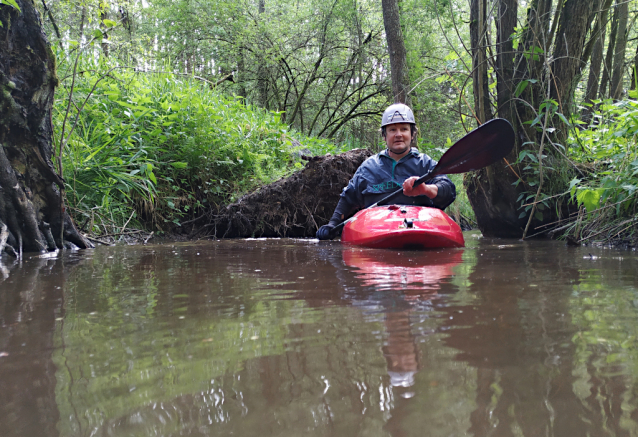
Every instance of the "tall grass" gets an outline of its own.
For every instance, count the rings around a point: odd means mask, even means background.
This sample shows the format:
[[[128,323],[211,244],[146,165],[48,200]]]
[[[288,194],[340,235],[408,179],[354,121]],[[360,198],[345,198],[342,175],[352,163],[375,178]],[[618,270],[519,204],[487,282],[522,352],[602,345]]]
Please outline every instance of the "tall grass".
[[[165,73],[152,73],[114,68],[103,60],[87,56],[81,57],[73,91],[74,109],[66,122],[68,133],[77,115],[77,124],[63,152],[64,176],[66,181],[68,204],[79,222],[88,220],[94,232],[104,232],[104,221],[121,224],[126,222],[152,224],[156,229],[165,230],[211,207],[232,201],[245,192],[280,177],[301,165],[295,157],[302,153],[321,154],[338,151],[335,146],[324,140],[306,137],[290,130],[280,120],[280,114],[245,106],[241,99],[225,96],[202,81]],[[54,109],[54,124],[59,134],[63,123],[72,81],[69,75],[59,88]]]

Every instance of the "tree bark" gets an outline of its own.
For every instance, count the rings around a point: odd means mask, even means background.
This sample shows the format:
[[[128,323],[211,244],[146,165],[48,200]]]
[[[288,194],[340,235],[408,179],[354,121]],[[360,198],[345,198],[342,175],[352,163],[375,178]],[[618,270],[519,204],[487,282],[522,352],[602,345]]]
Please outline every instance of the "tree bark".
[[[630,90],[634,90],[638,88],[638,73],[637,75],[638,67],[638,45],[637,45],[633,63],[632,68],[631,79]]]
[[[472,0],[470,14],[470,30],[472,61],[472,75],[476,117],[483,123],[493,118],[489,91],[488,70],[486,51],[487,46],[486,41],[486,0]]]
[[[521,235],[515,205],[518,194],[517,188],[512,185],[510,170],[500,161],[465,179],[469,200],[475,212],[479,227],[485,235],[511,236],[516,237]],[[511,121],[514,125],[517,118],[513,98],[516,85],[515,78],[515,56],[511,36],[516,25],[517,9],[517,0],[499,0],[497,26],[497,60],[496,64],[498,116]],[[487,90],[487,64],[484,60],[482,65],[477,60],[485,57],[484,47],[482,56],[476,53],[480,39],[478,19],[471,19],[470,25],[473,57],[475,104],[478,117],[484,122],[491,117],[490,99]],[[481,86],[477,86],[476,76],[480,69],[485,81]],[[484,0],[473,0],[472,9],[475,14],[479,13],[478,2]],[[514,162],[518,153],[516,149],[506,159],[510,162]],[[477,97],[483,102],[478,102]]]
[[[104,40],[108,39],[108,35],[106,32],[106,27],[103,22],[103,20],[108,19],[108,12],[107,7],[109,6],[105,3],[100,2],[99,6],[100,14],[99,13],[100,20],[100,27],[104,35]],[[103,41],[101,45],[104,55],[107,57],[109,56],[109,45],[107,42]]]
[[[390,60],[392,84],[393,99],[395,103],[403,103],[411,107],[411,99],[409,95],[410,83],[408,74],[407,57],[400,21],[400,14],[398,0],[382,0],[382,6],[383,18]]]
[[[568,118],[572,111],[573,92],[582,68],[581,59],[589,26],[589,19],[595,2],[591,0],[566,0],[563,4],[558,30],[555,40],[555,46],[552,58],[551,70],[552,76],[550,97],[559,102],[559,110]],[[559,132],[566,138],[566,130],[564,129]]]
[[[61,177],[55,173],[51,159],[53,148],[52,142],[53,134],[51,118],[54,89],[58,82],[55,72],[55,60],[47,40],[42,30],[40,16],[31,0],[17,0],[21,13],[9,6],[0,5],[0,19],[4,25],[0,29],[0,226],[6,223],[10,232],[8,243],[18,254],[22,251],[40,251],[66,247],[60,236],[82,248],[91,247],[90,243],[79,234],[69,216],[61,207],[62,203],[61,190],[64,186]]]
[[[594,0],[595,2],[589,21],[592,22],[596,22],[591,32],[590,37],[585,47],[582,58],[582,66],[586,65],[589,61],[592,54],[593,48],[596,43],[599,39],[599,37],[605,33],[607,22],[607,16],[613,0]]]
[[[262,62],[259,63],[257,71],[257,81],[258,103],[259,106],[266,109],[269,109],[268,104],[268,68],[266,64],[266,59],[262,57]],[[265,12],[265,0],[259,0],[258,5],[258,13],[262,16]]]
[[[615,47],[618,27],[618,9],[617,6],[614,10],[611,27],[610,38],[603,66],[603,73],[600,84],[599,98],[604,99],[608,97],[607,90],[610,84],[609,84],[611,73]]]
[[[506,237],[522,237],[530,214],[519,207],[521,193],[537,192],[538,183],[542,183],[540,166],[514,165],[522,150],[529,150],[538,156],[542,137],[537,128],[529,123],[537,117],[538,108],[548,96],[559,102],[559,111],[568,116],[571,111],[575,78],[580,74],[582,67],[581,59],[593,9],[594,0],[567,0],[560,2],[552,14],[552,0],[532,0],[527,11],[527,18],[512,66],[508,37],[513,33],[517,0],[499,0],[496,73],[497,79],[497,99],[499,115],[507,118],[513,124],[516,134],[516,146],[505,161],[501,161],[465,177],[464,183],[480,229],[485,236]],[[472,0],[470,25],[473,58],[478,59],[475,49],[480,47],[480,31],[482,12],[480,5],[483,0]],[[543,215],[530,221],[531,229],[556,219],[556,208],[551,207]],[[484,100],[487,94],[479,88],[475,93],[475,104],[476,108],[487,107],[487,103],[477,102],[476,99]],[[559,129],[550,140],[562,143],[560,138],[568,133],[566,129]],[[549,160],[559,160],[548,146]],[[507,105],[513,98],[515,103],[510,111]],[[558,120],[553,120],[551,127],[560,124]],[[553,45],[554,53],[547,53]]]
[[[498,19],[496,20],[497,30],[497,111],[500,118],[504,118],[510,120],[514,120],[514,107],[512,99],[514,92],[514,62],[515,56],[512,39],[517,21],[517,2],[510,0],[499,0],[498,5]]]
[[[619,100],[621,98],[623,89],[623,75],[625,56],[627,41],[627,28],[629,8],[628,1],[622,1],[617,4],[618,19],[618,23],[616,39],[616,46],[614,52],[614,56],[610,89],[610,97],[615,100]]]
[[[605,0],[602,9],[597,12],[596,25],[592,35],[592,50],[589,74],[588,79],[585,96],[585,102],[589,103],[597,97],[598,93],[603,55],[603,51],[606,27],[609,8],[612,0]],[[598,3],[602,4],[603,0]]]

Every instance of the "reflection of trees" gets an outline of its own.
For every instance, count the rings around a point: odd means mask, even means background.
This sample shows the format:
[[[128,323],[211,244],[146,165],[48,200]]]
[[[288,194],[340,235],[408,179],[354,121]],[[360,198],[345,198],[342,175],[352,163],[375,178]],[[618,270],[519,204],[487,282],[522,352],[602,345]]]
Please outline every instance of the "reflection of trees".
[[[305,290],[325,290],[320,299],[339,301],[333,266],[318,263],[315,255],[296,244],[289,249],[242,242],[243,255],[231,249],[234,242],[200,249],[183,247],[153,249],[141,248],[109,249],[108,255],[99,251],[68,279],[65,288],[67,312],[60,341],[66,346],[56,352],[55,363],[72,363],[58,369],[58,402],[63,413],[60,429],[66,436],[103,432],[120,435],[155,432],[161,435],[193,432],[210,435],[234,430],[244,436],[269,425],[273,430],[292,425],[298,430],[328,427],[357,422],[362,410],[379,411],[385,372],[368,372],[371,363],[384,361],[377,348],[368,348],[378,340],[369,332],[361,332],[353,342],[353,331],[361,326],[361,320],[350,317],[347,323],[324,324],[324,319],[345,320],[344,309],[328,302],[322,306],[309,306],[299,292]],[[362,371],[345,371],[354,367]]]
[[[463,409],[449,413],[450,400],[441,401],[438,393],[449,393],[449,400],[459,396],[456,391],[433,385],[429,388],[438,395],[408,399],[396,397],[405,392],[392,387],[388,371],[419,367],[422,340],[418,332],[434,332],[437,321],[413,317],[431,310],[435,286],[424,287],[423,278],[412,281],[404,274],[384,279],[385,288],[374,285],[361,286],[360,269],[343,265],[340,245],[306,246],[281,242],[228,242],[203,248],[120,248],[98,251],[68,278],[65,287],[67,313],[60,339],[66,347],[54,356],[55,363],[70,363],[69,367],[58,366],[58,403],[63,414],[59,429],[66,435],[97,432],[113,435],[198,433],[202,435],[229,434],[249,435],[258,429],[269,435],[284,432],[324,435],[328,433],[348,435],[364,431],[373,435],[400,434],[403,424],[397,419],[404,413],[412,420],[423,417],[399,406],[423,402],[433,422],[443,422],[443,429],[456,429],[449,415],[467,416]],[[426,362],[432,370],[441,355],[433,354]],[[401,286],[391,287],[393,279],[401,279]],[[440,343],[428,340],[437,349]],[[233,245],[239,244],[240,256]],[[437,399],[436,406],[427,405]]]
[[[475,270],[469,275],[470,291],[476,294],[476,299],[466,304],[442,308],[448,317],[441,328],[448,334],[445,343],[459,351],[457,358],[477,368],[477,383],[476,408],[472,414],[470,431],[475,435],[624,435],[620,408],[621,398],[627,397],[625,378],[617,375],[602,376],[601,369],[592,368],[592,356],[597,363],[601,356],[590,355],[586,365],[579,364],[581,357],[573,340],[580,337],[570,315],[573,306],[572,285],[582,281],[582,273],[578,271],[580,256],[554,245],[545,247],[540,243],[524,247],[525,262],[515,263],[508,259],[507,250],[481,250]]]
[[[578,332],[571,338],[576,347],[574,369],[575,381],[574,390],[585,406],[588,415],[600,431],[600,435],[636,435],[638,431],[638,391],[636,377],[638,358],[638,327],[636,323],[637,301],[635,291],[638,287],[638,260],[627,257],[621,252],[612,257],[613,252],[606,256],[584,262],[591,268],[579,270],[580,277],[571,294],[570,305],[570,314]]]
[[[600,273],[583,271],[573,253],[541,243],[499,250],[486,244],[460,253],[466,261],[445,273],[445,253],[409,253],[381,252],[383,260],[346,261],[338,244],[314,245],[281,242],[228,242],[206,246],[114,248],[90,252],[60,280],[63,261],[30,260],[0,285],[0,351],[11,350],[11,355],[0,359],[0,419],[30,416],[49,424],[59,419],[60,435],[166,435],[273,434],[421,436],[426,422],[431,435],[457,435],[469,431],[476,435],[622,435],[630,431],[636,404],[634,385],[636,339],[634,287],[620,289],[618,279],[601,279]],[[14,434],[21,435],[36,429],[32,422],[24,421]],[[34,345],[20,355],[21,343]]]
[[[64,311],[61,284],[64,280],[64,263],[59,260],[48,260],[40,258],[31,258],[24,261],[23,265],[3,266],[7,275],[0,278],[0,351],[8,355],[0,358],[0,433],[4,436],[57,436],[58,432],[54,426],[59,417],[55,396],[56,382],[55,374],[56,368],[52,361],[54,346],[55,319],[62,316]]]

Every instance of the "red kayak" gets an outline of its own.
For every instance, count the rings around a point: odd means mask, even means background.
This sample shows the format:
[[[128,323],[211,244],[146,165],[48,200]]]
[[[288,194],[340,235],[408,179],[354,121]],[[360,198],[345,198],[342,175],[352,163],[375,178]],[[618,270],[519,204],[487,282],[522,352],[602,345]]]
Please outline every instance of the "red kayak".
[[[376,248],[421,249],[459,247],[464,247],[464,239],[460,227],[442,210],[430,207],[393,205],[369,208],[359,211],[344,227],[341,239],[342,242],[355,245]]]

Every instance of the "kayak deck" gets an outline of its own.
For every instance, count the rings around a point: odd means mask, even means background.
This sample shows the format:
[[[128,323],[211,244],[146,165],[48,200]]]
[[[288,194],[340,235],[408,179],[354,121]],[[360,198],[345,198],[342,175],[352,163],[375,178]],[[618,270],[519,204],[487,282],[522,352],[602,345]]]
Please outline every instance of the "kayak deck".
[[[344,227],[341,239],[342,242],[355,245],[376,248],[423,249],[437,248],[464,247],[464,239],[460,227],[444,212],[438,208],[416,206],[390,205],[370,208],[359,211]]]

